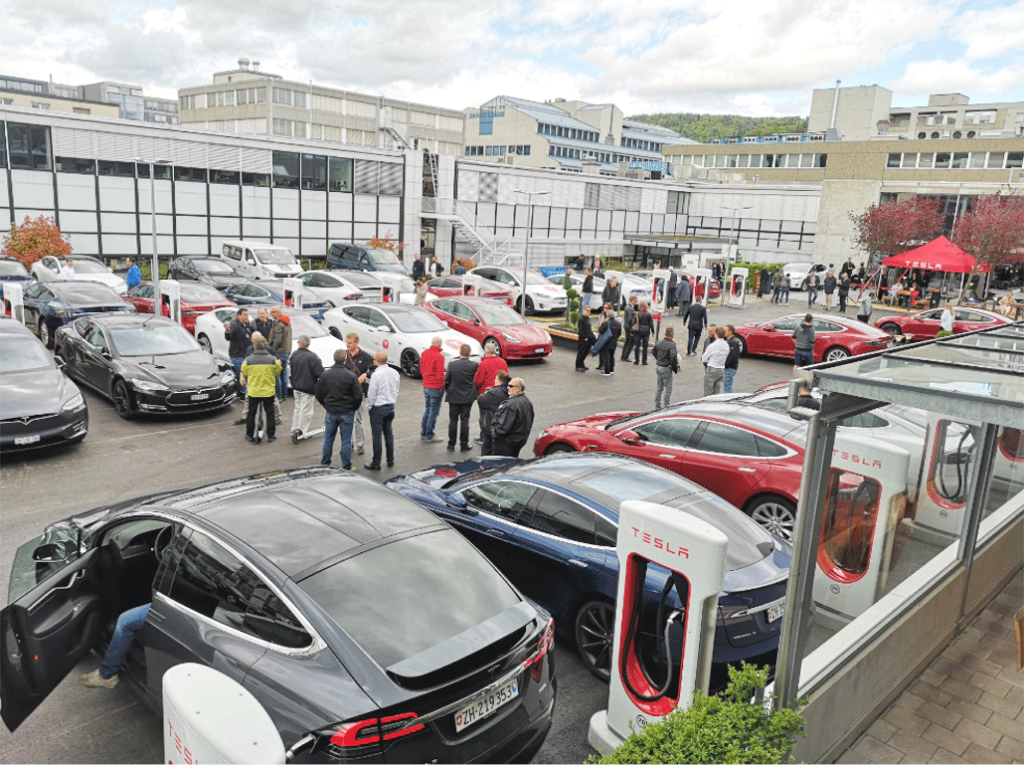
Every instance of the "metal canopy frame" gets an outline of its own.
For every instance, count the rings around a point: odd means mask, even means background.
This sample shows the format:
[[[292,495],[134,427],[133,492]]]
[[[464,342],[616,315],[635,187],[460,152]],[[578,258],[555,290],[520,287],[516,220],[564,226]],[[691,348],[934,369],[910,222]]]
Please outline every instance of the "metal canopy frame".
[[[921,408],[957,419],[983,423],[978,441],[979,457],[969,478],[968,515],[957,553],[958,567],[971,568],[982,510],[987,495],[993,455],[999,428],[1008,423],[1024,424],[1024,321],[889,349],[837,362],[819,364],[802,369],[790,383],[788,410],[794,416],[809,421],[795,532],[791,572],[787,593],[787,609],[779,646],[774,699],[778,709],[791,705],[798,699],[800,673],[813,616],[813,588],[819,532],[824,519],[824,504],[837,424],[845,417],[891,403]],[[817,388],[823,393],[820,411],[796,406],[800,387]]]

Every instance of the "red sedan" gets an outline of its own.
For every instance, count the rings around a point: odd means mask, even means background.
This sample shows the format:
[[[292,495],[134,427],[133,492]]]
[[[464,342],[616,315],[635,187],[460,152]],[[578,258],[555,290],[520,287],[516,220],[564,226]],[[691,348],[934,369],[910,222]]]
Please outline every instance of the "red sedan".
[[[706,280],[703,279],[699,285],[695,284],[696,280],[695,276],[684,274],[691,282],[691,291],[695,296],[698,301],[702,299],[704,294],[704,284]],[[715,299],[721,297],[721,283],[717,280],[710,280],[710,290],[709,299]]]
[[[941,328],[940,323],[943,308],[937,308],[911,315],[885,317],[876,321],[874,325],[886,333],[906,335],[913,341],[933,339]],[[957,334],[1013,322],[1010,318],[994,312],[968,307],[954,307],[953,312],[953,333]]]
[[[537,456],[558,452],[595,451],[627,455],[668,469],[712,491],[742,510],[771,532],[787,539],[791,539],[802,470],[806,424],[776,410],[754,405],[714,401],[684,404],[649,413],[627,412],[604,413],[546,428],[535,442],[534,451]]]
[[[428,283],[428,292],[438,297],[456,297],[473,296],[477,293],[474,285],[464,286],[462,276],[449,276],[432,279]],[[483,297],[501,302],[514,307],[511,291],[497,287],[485,285],[481,291],[480,297]]]
[[[813,316],[815,333],[814,362],[839,361],[853,356],[883,349],[892,345],[895,339],[887,332],[842,316]],[[743,343],[743,354],[779,357],[793,360],[795,347],[792,337],[793,332],[803,320],[805,314],[794,314],[766,322],[736,326],[735,333]]]
[[[214,287],[199,282],[179,281],[181,297],[182,326],[194,335],[196,316],[221,308],[236,305]],[[153,313],[154,291],[152,283],[144,282],[129,290],[123,299],[133,305],[137,313]],[[162,312],[166,315],[166,309]]]
[[[467,297],[463,298],[440,298],[424,303],[422,307],[434,314],[452,329],[474,338],[485,346],[490,341],[497,345],[499,355],[506,359],[521,359],[544,358],[551,353],[553,344],[550,336],[544,328],[528,322],[512,308],[489,299]]]

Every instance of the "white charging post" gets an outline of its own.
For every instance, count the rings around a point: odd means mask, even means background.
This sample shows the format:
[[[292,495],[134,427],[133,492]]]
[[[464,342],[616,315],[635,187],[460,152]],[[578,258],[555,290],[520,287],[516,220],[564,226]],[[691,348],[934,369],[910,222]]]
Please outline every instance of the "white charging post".
[[[749,276],[749,269],[746,267],[733,267],[731,271],[730,289],[728,305],[731,307],[744,307],[745,303],[745,298]]]
[[[9,282],[4,285],[4,300],[8,305],[9,314],[16,320],[25,325],[23,288],[21,283],[13,282]]]
[[[284,295],[284,304],[302,311],[303,303],[303,284],[300,279],[288,277],[282,280]]]
[[[727,538],[722,531],[682,510],[648,502],[631,500],[621,503],[616,548],[619,565],[619,573],[608,709],[597,712],[591,718],[588,740],[600,752],[609,753],[618,747],[632,732],[658,720],[677,708],[690,706],[695,689],[707,691],[712,660],[718,601],[724,580]],[[682,655],[670,658],[670,667],[675,667],[678,658],[678,689],[676,698],[663,692],[660,696],[648,679],[636,654],[640,636],[635,617],[644,606],[645,580],[650,563],[672,571],[684,585],[685,592],[677,592],[683,607],[669,616],[669,623],[677,615],[682,619]]]
[[[712,279],[712,270],[704,268],[696,268],[689,272],[694,278],[692,289],[692,302],[698,302],[707,308],[710,295],[710,286]],[[698,294],[701,290],[703,285],[703,293],[698,299]]]
[[[190,765],[202,763],[286,763],[285,746],[270,716],[250,692],[234,680],[214,669],[195,663],[183,663],[170,668],[163,676],[163,717],[164,761],[170,765]]]
[[[181,298],[180,285],[178,281],[169,279],[164,279],[160,281],[160,291],[161,309],[159,314],[169,318],[180,325],[182,320]]]

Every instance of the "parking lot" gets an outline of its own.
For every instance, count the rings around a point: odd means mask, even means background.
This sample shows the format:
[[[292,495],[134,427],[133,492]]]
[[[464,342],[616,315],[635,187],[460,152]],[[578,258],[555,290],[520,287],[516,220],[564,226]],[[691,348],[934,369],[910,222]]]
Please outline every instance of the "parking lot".
[[[89,508],[154,492],[181,489],[236,477],[317,464],[322,441],[316,438],[294,445],[284,437],[272,444],[250,445],[243,440],[243,428],[232,424],[241,410],[239,403],[217,413],[181,419],[161,417],[122,421],[107,401],[85,389],[90,415],[90,432],[84,442],[76,447],[4,458],[0,479],[0,565],[5,603],[9,571],[17,547],[40,533],[47,524]],[[0,729],[0,744],[6,761],[67,762],[155,762],[161,759],[161,724],[124,685],[112,691],[81,689],[71,675],[14,735]],[[556,347],[548,361],[513,364],[512,372],[523,377],[536,412],[533,438],[546,426],[603,411],[651,409],[655,385],[654,363],[646,367],[619,362],[614,377],[601,377],[594,369],[586,374],[574,373],[573,351]],[[535,762],[582,762],[591,752],[586,740],[590,714],[606,705],[606,688],[581,665],[571,645],[560,643],[555,651],[559,690],[553,729]],[[423,404],[420,382],[403,377],[395,422],[396,467],[370,475],[378,481],[452,459],[442,444],[424,444],[418,437]],[[806,310],[806,295],[794,292],[790,306],[771,306],[767,300],[752,298],[746,309],[710,308],[711,321],[738,324]],[[734,390],[745,391],[790,378],[791,364],[783,360],[742,359]],[[698,358],[683,356],[672,400],[700,397],[704,370]],[[283,431],[289,431],[292,400],[283,405]],[[90,656],[77,671],[93,670],[99,660]],[[369,442],[366,457],[352,456],[361,473],[369,455]],[[679,338],[686,338],[678,319],[670,317]],[[447,426],[447,413],[443,408],[438,433]]]

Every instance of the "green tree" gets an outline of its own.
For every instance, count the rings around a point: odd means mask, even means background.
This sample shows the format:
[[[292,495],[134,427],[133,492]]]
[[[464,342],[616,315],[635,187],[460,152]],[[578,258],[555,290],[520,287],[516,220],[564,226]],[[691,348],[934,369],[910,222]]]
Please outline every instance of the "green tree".
[[[762,136],[780,133],[796,133],[805,132],[807,128],[807,120],[800,117],[749,117],[741,115],[682,113],[637,114],[630,119],[657,125],[674,130],[684,137],[703,143],[708,143],[715,139],[738,138],[745,136]]]

